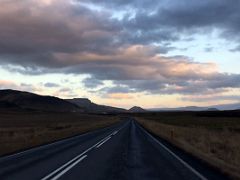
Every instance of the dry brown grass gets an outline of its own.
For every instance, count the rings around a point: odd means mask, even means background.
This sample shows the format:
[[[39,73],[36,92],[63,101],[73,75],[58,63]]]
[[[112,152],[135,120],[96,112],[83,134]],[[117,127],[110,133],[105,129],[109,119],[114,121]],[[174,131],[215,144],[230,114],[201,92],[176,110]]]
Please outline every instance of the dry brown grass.
[[[0,155],[4,155],[19,151],[25,149],[51,142],[68,137],[94,130],[100,128],[105,127],[120,121],[118,117],[115,116],[91,115],[76,113],[53,113],[31,112],[10,112],[2,111],[0,114]]]
[[[219,128],[219,124],[217,128],[209,128],[209,126],[203,125],[205,126],[199,125],[198,127],[195,117],[188,117],[188,121],[193,121],[194,126],[190,125],[188,126],[185,124],[181,126],[181,123],[170,123],[167,121],[156,120],[159,118],[149,116],[149,118],[145,117],[144,118],[140,117],[137,118],[138,122],[151,132],[169,141],[177,146],[207,162],[211,165],[218,168],[227,174],[236,179],[240,179],[240,135],[239,131],[231,130],[237,127],[235,121],[240,119],[235,119],[233,123],[235,127],[233,127],[229,124],[228,128]],[[221,119],[218,119],[219,123],[221,122]],[[177,117],[172,116],[172,118],[177,118]],[[216,123],[217,120],[215,119],[214,123]],[[169,117],[168,117],[170,121],[171,118]]]

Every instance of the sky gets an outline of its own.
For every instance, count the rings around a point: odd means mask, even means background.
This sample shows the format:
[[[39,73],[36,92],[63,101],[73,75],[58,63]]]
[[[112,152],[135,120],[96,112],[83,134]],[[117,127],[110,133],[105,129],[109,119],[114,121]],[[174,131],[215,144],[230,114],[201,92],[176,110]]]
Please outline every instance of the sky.
[[[240,101],[240,0],[234,0],[135,0],[13,0],[0,0],[0,89],[13,89],[27,91],[43,95],[51,95],[63,98],[88,98],[97,103],[127,108],[136,105],[146,108],[190,106],[205,106],[219,104],[235,103]]]

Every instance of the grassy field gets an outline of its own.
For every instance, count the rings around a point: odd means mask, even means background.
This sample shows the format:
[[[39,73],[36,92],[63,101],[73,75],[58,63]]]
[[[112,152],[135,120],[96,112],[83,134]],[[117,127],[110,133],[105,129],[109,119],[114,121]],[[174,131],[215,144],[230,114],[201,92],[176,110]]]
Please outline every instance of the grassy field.
[[[64,138],[87,132],[93,130],[100,128],[105,127],[120,121],[120,120],[117,116],[101,115],[92,115],[77,113],[52,113],[34,112],[12,111],[0,110],[0,156],[13,153],[14,152],[36,146],[55,141]]]
[[[136,114],[137,120],[147,129],[153,133],[169,141],[177,146],[194,155],[207,162],[213,166],[218,168],[227,174],[237,179],[240,179],[240,115],[238,111],[232,112],[168,112],[154,113]]]
[[[157,135],[169,141],[179,147],[207,162],[213,166],[234,177],[240,179],[240,173],[239,169],[240,165],[240,111],[230,111],[228,112],[167,112],[153,113],[131,114],[129,116],[135,116],[139,123],[140,123],[147,129]],[[119,116],[107,115],[93,115],[77,113],[50,113],[23,111],[12,111],[0,110],[0,156],[13,153],[21,150],[40,145],[93,130],[111,125],[120,121]]]

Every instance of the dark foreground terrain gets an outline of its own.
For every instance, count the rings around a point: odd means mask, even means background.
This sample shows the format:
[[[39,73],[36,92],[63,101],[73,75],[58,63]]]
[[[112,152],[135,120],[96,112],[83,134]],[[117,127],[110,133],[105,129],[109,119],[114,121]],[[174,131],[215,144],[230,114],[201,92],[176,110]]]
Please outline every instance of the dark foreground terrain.
[[[153,137],[134,120],[130,118],[126,118],[126,120],[106,128],[88,133],[47,145],[9,156],[0,159],[0,179],[9,180],[29,179],[54,180],[64,180],[81,179],[94,180],[98,179],[107,180],[121,180],[172,179],[176,180],[181,179],[191,180],[198,179],[217,179],[215,180],[228,179],[225,176],[206,166],[197,160],[188,155],[183,156],[180,150],[173,148],[159,139]]]

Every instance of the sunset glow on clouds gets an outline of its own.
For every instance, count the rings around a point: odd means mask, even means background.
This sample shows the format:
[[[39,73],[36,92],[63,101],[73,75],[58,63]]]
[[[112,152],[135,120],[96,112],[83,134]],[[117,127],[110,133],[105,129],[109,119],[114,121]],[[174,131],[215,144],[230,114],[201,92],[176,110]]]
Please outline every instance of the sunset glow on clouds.
[[[124,107],[130,107],[136,104],[145,107],[169,107],[193,105],[204,105],[235,102],[240,100],[240,70],[235,67],[240,66],[240,26],[236,23],[240,18],[240,14],[238,8],[240,4],[239,0],[205,0],[200,2],[187,0],[180,1],[158,0],[139,0],[126,1],[122,0],[115,1],[55,0],[25,0],[21,1],[13,0],[2,0],[0,8],[0,89],[9,88],[29,91],[41,94],[48,94],[64,98],[81,97],[87,97],[100,104],[114,105]]]

